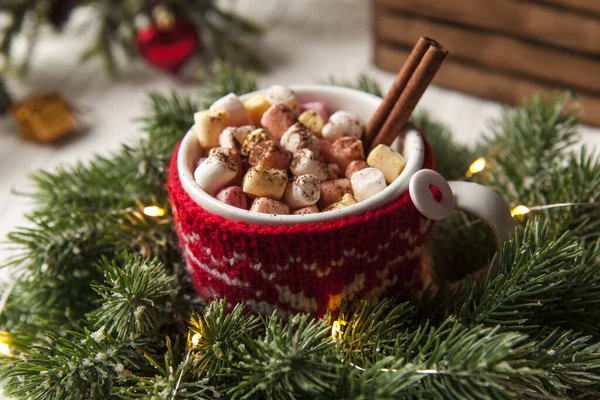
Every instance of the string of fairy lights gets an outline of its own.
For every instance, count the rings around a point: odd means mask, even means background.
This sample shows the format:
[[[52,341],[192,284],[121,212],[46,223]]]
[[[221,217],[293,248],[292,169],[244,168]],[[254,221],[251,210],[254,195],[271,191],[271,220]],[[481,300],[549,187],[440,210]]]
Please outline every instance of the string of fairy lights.
[[[536,206],[528,206],[521,204],[514,206],[511,210],[511,215],[516,218],[522,221],[523,216],[533,211],[538,211],[556,208],[579,206],[600,206],[600,202],[580,203],[569,202],[565,203],[560,203]],[[164,217],[167,213],[166,209],[158,205],[149,205],[138,207],[129,207],[125,212],[140,212],[148,217],[155,218],[159,218]],[[339,316],[331,325],[331,337],[334,342],[341,342],[343,339],[344,327],[349,323],[343,319],[343,316]],[[483,156],[473,161],[464,175],[464,179],[470,179],[476,174],[480,173],[486,169],[487,161]],[[7,356],[14,356],[11,347],[11,334],[5,331],[0,331],[0,355]],[[200,342],[202,337],[201,333],[196,332],[192,335],[188,335],[188,346],[190,353]],[[7,300],[15,285],[13,280],[7,288],[0,299],[0,315],[3,311]],[[417,374],[436,374],[441,373],[437,370],[433,369],[417,370]],[[364,372],[364,368],[353,363],[349,363],[350,366]],[[382,368],[381,372],[398,372],[394,369]]]

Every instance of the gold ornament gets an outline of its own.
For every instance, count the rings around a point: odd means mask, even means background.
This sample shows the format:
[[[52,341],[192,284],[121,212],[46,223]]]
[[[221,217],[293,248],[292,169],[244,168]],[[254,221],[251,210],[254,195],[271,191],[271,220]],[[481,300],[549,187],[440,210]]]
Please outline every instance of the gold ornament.
[[[175,24],[175,17],[171,11],[167,8],[163,6],[158,6],[153,9],[152,13],[152,17],[157,27],[161,31],[168,31],[174,28]]]
[[[12,105],[10,109],[11,114],[15,117],[17,124],[18,131],[24,138],[40,142],[52,142],[74,133],[81,127],[75,117],[69,104],[58,92],[48,92],[34,95]]]

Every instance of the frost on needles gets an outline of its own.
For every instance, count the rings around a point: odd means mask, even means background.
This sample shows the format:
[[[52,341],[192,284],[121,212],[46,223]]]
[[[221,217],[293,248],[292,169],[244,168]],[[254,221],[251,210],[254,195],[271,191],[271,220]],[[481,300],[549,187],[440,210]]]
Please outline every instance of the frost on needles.
[[[498,255],[499,274],[479,284],[472,281],[462,293],[452,293],[442,287],[435,295],[425,295],[419,302],[363,304],[344,314],[340,332],[332,338],[330,320],[298,315],[286,323],[274,316],[259,317],[243,313],[239,306],[227,314],[222,303],[198,304],[178,251],[165,190],[166,169],[173,149],[189,127],[195,110],[230,92],[244,93],[257,88],[253,76],[220,63],[200,96],[150,94],[147,113],[140,121],[143,133],[135,144],[124,145],[116,153],[52,172],[38,172],[32,176],[36,189],[28,194],[38,205],[30,216],[30,227],[18,229],[8,236],[17,253],[6,268],[16,268],[19,276],[0,315],[0,341],[8,346],[8,355],[0,357],[4,391],[15,398],[66,399],[366,398],[592,398],[600,395],[600,208],[591,206],[560,207],[529,213],[514,231],[514,238]],[[447,179],[459,179],[476,157],[485,156],[489,168],[472,179],[495,189],[513,206],[564,203],[592,203],[600,201],[600,168],[597,155],[588,149],[567,153],[568,147],[579,139],[577,114],[566,96],[557,96],[546,103],[537,97],[491,121],[486,136],[472,148],[455,143],[448,128],[424,112],[413,118],[426,132],[435,152],[438,168]],[[438,280],[456,279],[490,261],[495,245],[486,227],[459,213],[436,225],[429,247]],[[149,217],[140,210],[151,203],[167,210],[165,216]],[[357,88],[381,94],[375,81],[363,76]]]

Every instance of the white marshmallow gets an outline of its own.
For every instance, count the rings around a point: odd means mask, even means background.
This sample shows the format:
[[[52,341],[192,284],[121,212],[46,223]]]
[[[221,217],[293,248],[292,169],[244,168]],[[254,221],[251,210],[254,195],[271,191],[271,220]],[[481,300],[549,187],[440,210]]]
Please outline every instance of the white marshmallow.
[[[373,196],[386,188],[386,181],[383,172],[375,168],[366,168],[354,173],[351,178],[351,183],[355,198],[359,201],[363,201]]]
[[[249,134],[251,132],[257,128],[251,125],[245,125],[247,126],[233,127],[228,127],[223,130],[219,136],[219,146],[225,148],[240,149],[244,141]]]
[[[307,148],[316,154],[319,154],[320,149],[319,138],[303,125],[301,123],[297,122],[284,132],[280,140],[280,144],[287,150],[294,154],[301,149]]]
[[[317,203],[320,197],[320,180],[315,175],[307,174],[295,177],[289,181],[286,187],[283,198],[286,204],[293,209],[303,208]]]
[[[331,115],[329,121],[322,127],[322,137],[331,140],[335,140],[345,136],[356,137],[354,138],[360,139],[364,130],[364,125],[360,119],[353,114],[346,111],[338,111]]]
[[[197,167],[194,173],[194,178],[199,187],[209,194],[213,195],[228,184],[237,174],[237,166],[233,158],[223,152],[215,152]]]
[[[319,180],[324,181],[328,178],[327,166],[309,149],[300,149],[295,154],[290,165],[290,171],[295,176],[310,174],[315,175]]]
[[[266,94],[268,102],[272,105],[280,104],[284,105],[291,110],[297,118],[300,114],[301,110],[298,98],[296,94],[293,90],[288,87],[280,85],[274,85],[268,89]]]
[[[229,124],[233,126],[241,126],[250,124],[249,116],[247,110],[244,105],[234,93],[230,93],[214,102],[209,109],[214,110],[220,109],[225,110],[228,115],[229,119]]]

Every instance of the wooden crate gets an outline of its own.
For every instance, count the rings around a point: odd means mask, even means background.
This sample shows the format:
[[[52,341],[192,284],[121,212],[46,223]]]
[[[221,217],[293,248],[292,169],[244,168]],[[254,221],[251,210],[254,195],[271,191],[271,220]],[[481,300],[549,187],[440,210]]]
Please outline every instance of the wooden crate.
[[[438,85],[515,105],[536,92],[548,96],[559,91],[572,90],[581,106],[583,122],[600,126],[600,1],[588,0],[374,0],[375,63],[382,68],[394,72],[399,70],[419,37],[428,36],[439,40],[449,51],[449,55],[433,82]]]

